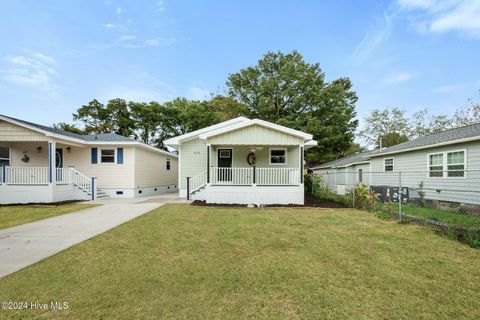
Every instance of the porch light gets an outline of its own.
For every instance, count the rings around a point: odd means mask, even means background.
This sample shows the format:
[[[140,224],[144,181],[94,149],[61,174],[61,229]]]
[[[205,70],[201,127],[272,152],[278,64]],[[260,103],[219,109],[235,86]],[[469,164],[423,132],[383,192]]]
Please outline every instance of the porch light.
[[[42,146],[38,146],[40,147],[37,147],[37,152],[40,153],[41,153],[42,149]]]
[[[71,151],[71,147],[70,146],[66,148],[67,152],[70,153]]]

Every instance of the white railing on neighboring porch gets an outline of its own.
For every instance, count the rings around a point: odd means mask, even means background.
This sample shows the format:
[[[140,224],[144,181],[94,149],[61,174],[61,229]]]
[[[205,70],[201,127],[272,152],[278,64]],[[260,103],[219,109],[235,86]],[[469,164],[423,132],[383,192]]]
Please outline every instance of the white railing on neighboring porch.
[[[48,185],[50,182],[50,171],[49,167],[12,167],[6,166],[4,167],[0,167],[0,184],[9,185]],[[81,173],[72,167],[67,168],[55,168],[55,184],[73,184],[89,194],[94,199],[96,198],[96,187],[95,178],[91,178]]]
[[[300,168],[255,168],[251,167],[245,168],[231,168],[211,167],[210,174],[210,183],[214,185],[269,185],[273,186],[294,185],[298,185],[301,183],[300,174]]]
[[[15,185],[40,185],[49,183],[49,167],[5,167],[5,176],[3,181],[8,184]]]

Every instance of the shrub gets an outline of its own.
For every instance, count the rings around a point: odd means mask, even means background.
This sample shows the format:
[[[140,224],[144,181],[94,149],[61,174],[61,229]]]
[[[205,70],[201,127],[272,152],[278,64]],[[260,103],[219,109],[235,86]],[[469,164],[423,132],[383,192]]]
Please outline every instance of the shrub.
[[[477,232],[469,232],[465,240],[466,243],[473,248],[480,248],[480,234]]]
[[[365,209],[371,211],[375,211],[379,198],[378,194],[372,191],[364,184],[357,184],[355,187],[355,207],[359,209]]]

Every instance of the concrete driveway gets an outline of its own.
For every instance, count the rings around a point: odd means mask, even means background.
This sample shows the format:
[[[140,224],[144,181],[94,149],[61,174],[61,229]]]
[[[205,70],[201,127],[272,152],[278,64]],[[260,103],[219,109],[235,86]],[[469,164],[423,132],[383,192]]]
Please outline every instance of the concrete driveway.
[[[122,224],[161,206],[167,203],[186,203],[184,199],[179,199],[177,193],[171,193],[158,196],[133,199],[109,199],[94,201],[101,206],[54,217],[0,230],[0,277],[10,274],[70,247]]]

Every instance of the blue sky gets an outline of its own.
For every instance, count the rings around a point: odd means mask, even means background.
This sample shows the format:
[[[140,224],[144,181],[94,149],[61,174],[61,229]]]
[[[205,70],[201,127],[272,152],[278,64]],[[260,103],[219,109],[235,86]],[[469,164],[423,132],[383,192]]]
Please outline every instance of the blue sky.
[[[135,101],[168,100],[178,96],[199,99],[214,93],[224,93],[227,75],[255,63],[268,51],[300,51],[308,62],[320,62],[328,81],[340,77],[350,77],[359,96],[357,110],[360,118],[373,108],[400,107],[411,112],[423,108],[452,115],[456,108],[467,104],[467,99],[476,95],[480,87],[480,0],[306,1],[172,1],[52,1],[0,1],[0,113],[45,124],[62,121],[71,122],[71,114],[80,106],[95,98],[104,102],[117,97]]]

